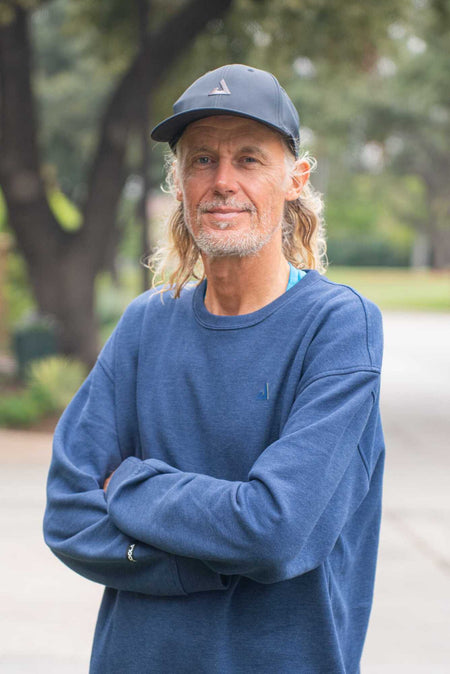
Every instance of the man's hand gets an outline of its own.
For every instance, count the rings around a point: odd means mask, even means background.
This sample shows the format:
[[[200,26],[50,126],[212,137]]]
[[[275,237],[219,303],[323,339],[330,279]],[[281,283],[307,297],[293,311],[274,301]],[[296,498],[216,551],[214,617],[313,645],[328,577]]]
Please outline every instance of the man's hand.
[[[103,489],[105,492],[106,493],[107,488],[111,478],[115,471],[113,471],[105,481],[103,487]]]

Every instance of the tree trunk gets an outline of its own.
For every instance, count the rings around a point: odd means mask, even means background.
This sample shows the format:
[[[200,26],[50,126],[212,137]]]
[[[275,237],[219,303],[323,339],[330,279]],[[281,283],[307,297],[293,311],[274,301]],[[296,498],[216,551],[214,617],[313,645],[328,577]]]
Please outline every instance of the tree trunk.
[[[63,352],[77,355],[90,365],[94,362],[98,348],[94,315],[93,282],[95,275],[92,265],[87,265],[79,237],[63,232],[49,207],[40,171],[40,161],[37,143],[37,126],[31,84],[32,63],[27,12],[16,5],[14,19],[0,29],[1,138],[0,179],[8,211],[8,218],[19,248],[24,257],[31,285],[40,311],[55,318],[59,329],[60,347]]]
[[[224,14],[231,5],[232,0],[190,0],[154,34],[144,41],[136,58],[114,92],[101,122],[99,141],[88,183],[88,195],[83,211],[83,225],[77,233],[63,232],[49,206],[40,172],[41,161],[37,143],[37,126],[31,82],[32,59],[27,10],[11,2],[14,15],[10,23],[0,26],[0,182],[7,206],[9,223],[25,261],[33,291],[40,311],[56,318],[59,325],[61,351],[79,357],[91,366],[98,352],[97,329],[95,317],[94,287],[95,277],[113,253],[117,240],[116,215],[126,175],[125,158],[130,131],[138,126],[142,107],[155,86],[159,84],[167,71],[209,21]]]
[[[75,354],[90,367],[94,364],[99,350],[98,333],[98,327],[95,311],[95,299],[94,294],[96,269],[87,265],[85,252],[80,245],[74,244],[48,263],[46,267],[39,265],[34,271],[33,284],[40,309],[45,315],[49,315],[56,319],[58,342],[61,352],[67,354]]]
[[[422,174],[422,178],[426,187],[426,194],[429,214],[428,237],[430,248],[431,265],[433,269],[450,269],[450,200],[448,192],[448,178],[450,166],[447,155],[434,156],[435,165],[428,171]]]

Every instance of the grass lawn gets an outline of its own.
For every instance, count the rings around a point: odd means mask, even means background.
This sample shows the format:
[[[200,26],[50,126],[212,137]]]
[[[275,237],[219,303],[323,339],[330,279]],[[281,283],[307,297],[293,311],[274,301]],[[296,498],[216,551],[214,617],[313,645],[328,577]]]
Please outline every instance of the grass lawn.
[[[351,286],[373,301],[383,310],[406,311],[427,311],[450,312],[450,272],[438,272],[426,270],[412,270],[405,268],[355,267],[341,267],[331,265],[326,275],[331,280]],[[128,303],[141,292],[141,272],[138,266],[130,265],[121,270],[119,289],[113,286],[107,274],[98,281],[98,308],[102,326],[101,331],[102,344],[106,340]]]
[[[376,303],[382,310],[429,311],[450,312],[450,273],[441,271],[417,270],[398,268],[340,267],[336,266],[330,266],[327,275],[330,280],[350,285],[366,297]]]

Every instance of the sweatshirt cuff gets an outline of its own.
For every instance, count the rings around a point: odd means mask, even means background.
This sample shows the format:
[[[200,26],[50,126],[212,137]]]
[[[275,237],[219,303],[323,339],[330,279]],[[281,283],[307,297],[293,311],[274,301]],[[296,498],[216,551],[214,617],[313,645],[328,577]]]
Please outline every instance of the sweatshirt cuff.
[[[232,576],[226,576],[213,571],[200,560],[184,557],[177,557],[176,562],[180,583],[184,591],[188,594],[195,592],[206,591],[227,590],[230,586],[232,580]]]
[[[200,560],[186,557],[173,556],[170,562],[174,581],[186,595],[196,592],[205,591],[227,590],[231,583],[232,577],[220,574],[212,570]],[[145,462],[134,456],[130,456],[123,461],[113,474],[109,482],[106,492],[106,496],[108,504],[108,510],[111,501],[124,483],[137,474],[143,472],[147,477],[159,474],[157,467],[175,472],[173,468],[162,462],[155,460],[151,461],[158,466],[149,465],[149,460]],[[129,546],[127,553],[130,562],[145,561],[145,554],[138,542]]]
[[[130,456],[124,460],[114,472],[108,484],[106,491],[107,502],[111,500],[121,485],[128,479],[140,471],[144,465],[142,461],[136,457]],[[146,470],[147,476],[153,471],[147,466]],[[157,474],[156,469],[153,474]]]

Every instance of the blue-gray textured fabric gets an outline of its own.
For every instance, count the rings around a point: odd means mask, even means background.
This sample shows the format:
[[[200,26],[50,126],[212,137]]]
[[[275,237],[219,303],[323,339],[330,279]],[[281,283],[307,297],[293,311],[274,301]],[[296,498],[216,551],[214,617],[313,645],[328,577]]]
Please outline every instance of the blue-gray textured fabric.
[[[64,563],[82,575],[106,586],[97,624],[90,673],[227,674],[357,674],[372,601],[380,518],[384,446],[379,411],[379,381],[382,353],[382,330],[379,310],[351,288],[333,283],[315,271],[308,271],[302,280],[260,311],[240,316],[212,316],[204,306],[205,283],[185,289],[177,300],[148,291],[130,304],[85,382],[61,418],[55,434],[44,527],[47,544]],[[101,489],[106,478],[115,469],[106,493]]]

